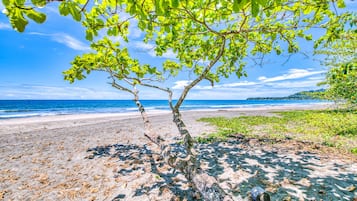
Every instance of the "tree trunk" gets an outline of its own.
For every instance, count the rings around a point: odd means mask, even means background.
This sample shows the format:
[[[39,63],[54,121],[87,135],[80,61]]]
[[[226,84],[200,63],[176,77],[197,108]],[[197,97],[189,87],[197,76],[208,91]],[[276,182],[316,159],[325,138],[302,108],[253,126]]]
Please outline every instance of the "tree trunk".
[[[147,114],[143,106],[139,100],[137,93],[134,93],[134,100],[140,112],[142,118],[144,122],[144,135],[152,142],[158,145],[161,151],[161,155],[168,164],[175,169],[180,170],[196,192],[200,193],[204,200],[211,201],[223,201],[233,200],[231,196],[226,193],[219,185],[217,181],[214,177],[210,176],[202,170],[201,170],[199,166],[199,162],[193,149],[193,140],[183,121],[182,121],[180,112],[177,110],[173,110],[173,120],[178,129],[180,134],[184,141],[184,145],[186,152],[186,157],[179,157],[171,152],[171,148],[170,145],[164,143],[164,140],[157,133],[153,131],[151,123]]]
[[[205,172],[199,167],[199,162],[197,159],[195,151],[193,150],[193,146],[194,142],[186,126],[182,120],[180,112],[177,110],[173,110],[173,121],[178,128],[179,132],[183,139],[183,143],[187,152],[186,160],[177,166],[184,174],[187,179],[192,183],[195,188],[202,196],[204,200],[211,201],[223,201],[233,200],[233,198],[224,191],[219,185],[218,181],[213,177],[209,175]]]

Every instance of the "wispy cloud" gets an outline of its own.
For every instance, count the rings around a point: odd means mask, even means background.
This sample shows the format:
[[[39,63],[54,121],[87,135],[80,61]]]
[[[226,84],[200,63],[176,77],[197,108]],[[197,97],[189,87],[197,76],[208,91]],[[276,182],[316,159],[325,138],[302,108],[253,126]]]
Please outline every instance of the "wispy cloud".
[[[277,76],[268,78],[266,77],[259,77],[256,82],[252,81],[244,81],[221,84],[217,84],[213,87],[209,85],[199,85],[195,86],[190,94],[189,98],[196,99],[205,99],[209,98],[216,99],[244,99],[249,97],[268,96],[270,97],[285,96],[304,90],[318,89],[317,84],[323,80],[323,76],[322,76],[325,71],[314,71],[310,69],[290,69],[287,73]],[[172,89],[179,93],[186,86],[192,81],[188,80],[181,80],[175,82]]]
[[[10,24],[2,22],[0,22],[0,30],[11,30],[12,29]]]
[[[85,44],[71,36],[66,34],[54,34],[53,36],[52,34],[52,39],[57,42],[61,43],[75,50],[86,51],[90,50],[90,48]]]
[[[241,81],[243,82],[238,82],[223,84],[217,84],[212,87],[213,86],[205,86],[199,85],[195,86],[195,89],[205,90],[216,89],[233,88],[247,86],[252,86],[260,84],[256,82]],[[188,85],[193,81],[186,80],[175,81],[173,88],[172,86],[172,89],[185,89],[183,88]]]
[[[270,86],[272,88],[281,88],[285,89],[298,88],[311,88],[316,87],[317,83],[323,80],[304,80],[302,81],[290,81],[278,82],[270,83],[266,84],[266,86]]]
[[[214,87],[219,88],[227,88],[236,87],[247,86],[251,86],[256,85],[259,83],[255,82],[241,81],[243,82],[238,82],[226,84],[218,85]]]
[[[184,89],[184,87],[185,87],[191,83],[193,81],[185,80],[179,80],[181,81],[177,81],[173,84],[175,85],[171,88],[174,89]],[[199,87],[198,85],[197,87]]]
[[[155,49],[155,45],[149,43],[145,43],[141,41],[137,41],[133,43],[135,48],[139,51],[146,53],[153,57],[157,57],[156,54]],[[166,51],[161,57],[163,58],[174,59],[176,58],[176,54],[171,50]]]
[[[82,51],[88,51],[90,50],[89,45],[88,45],[69,35],[65,33],[58,33],[50,34],[35,32],[30,32],[29,34],[33,35],[37,35],[41,36],[50,37],[50,39],[54,41],[62,44],[72,49]]]
[[[138,27],[138,21],[133,19],[134,20],[130,20],[129,29],[129,38],[134,39],[140,38],[143,34],[143,33]]]
[[[259,77],[258,80],[264,82],[273,82],[287,80],[303,78],[308,77],[313,75],[322,74],[326,72],[327,71],[313,71],[309,69],[289,69],[288,73],[284,74],[279,76],[273,77],[268,78],[264,76]]]
[[[95,89],[87,88],[71,86],[66,87],[58,86],[31,85],[9,85],[7,86],[0,86],[0,99],[14,99],[12,98],[19,99],[128,99],[132,98],[130,94],[114,90],[99,89],[101,90]]]

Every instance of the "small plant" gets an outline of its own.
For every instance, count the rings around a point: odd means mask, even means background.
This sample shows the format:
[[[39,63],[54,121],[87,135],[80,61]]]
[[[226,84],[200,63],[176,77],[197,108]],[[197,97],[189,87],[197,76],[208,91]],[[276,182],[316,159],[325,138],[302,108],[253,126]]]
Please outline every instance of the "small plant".
[[[352,153],[356,155],[357,155],[357,147],[355,147],[351,149],[351,153]]]
[[[205,137],[198,138],[198,142],[209,142],[227,139],[229,135],[239,133],[251,137],[277,139],[289,138],[290,139],[308,141],[323,144],[327,146],[348,150],[353,153],[357,153],[357,115],[356,111],[346,110],[325,110],[317,111],[294,111],[280,112],[274,113],[278,116],[243,116],[229,119],[221,117],[213,118],[202,118],[200,121],[208,122],[218,128],[218,132],[210,134]]]

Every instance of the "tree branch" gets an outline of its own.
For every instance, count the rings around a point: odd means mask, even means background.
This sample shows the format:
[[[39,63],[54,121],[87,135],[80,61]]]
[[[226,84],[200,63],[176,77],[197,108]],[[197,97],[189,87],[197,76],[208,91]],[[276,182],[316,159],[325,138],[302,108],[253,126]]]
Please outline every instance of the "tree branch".
[[[207,74],[208,73],[209,73],[212,68],[218,61],[222,56],[224,52],[225,49],[226,39],[224,36],[221,36],[222,40],[222,43],[219,51],[217,55],[214,60],[212,60],[204,70],[199,77],[198,77],[187,86],[185,87],[178,100],[174,107],[175,110],[178,110],[182,104],[187,95],[191,88],[192,88],[197,85],[200,81],[206,78]]]

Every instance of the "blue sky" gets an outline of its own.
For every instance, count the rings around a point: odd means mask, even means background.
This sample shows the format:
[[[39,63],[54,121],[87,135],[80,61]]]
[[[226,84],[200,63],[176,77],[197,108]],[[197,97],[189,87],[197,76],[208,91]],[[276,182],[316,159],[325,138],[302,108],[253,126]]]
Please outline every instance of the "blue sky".
[[[103,73],[92,73],[84,80],[70,84],[63,79],[62,72],[70,67],[70,63],[75,56],[89,51],[89,44],[84,38],[84,31],[81,26],[68,17],[59,16],[53,7],[45,8],[47,18],[46,23],[39,25],[31,21],[24,33],[18,33],[12,29],[6,16],[1,12],[0,17],[0,99],[132,99],[131,95],[112,88],[107,82],[107,75]],[[285,96],[296,92],[321,88],[316,86],[318,82],[322,81],[327,68],[320,65],[321,58],[313,57],[312,52],[312,43],[303,42],[301,46],[302,52],[290,56],[286,55],[267,55],[263,65],[255,65],[252,61],[246,68],[249,77],[239,79],[234,76],[223,80],[213,88],[207,82],[202,82],[189,94],[188,99],[244,99],[249,97],[272,96]],[[134,25],[130,27],[130,48],[136,58],[144,62],[158,66],[165,58],[155,57],[152,46],[141,42],[142,34]],[[183,88],[190,80],[188,73],[184,73],[173,79],[169,79],[165,84],[173,89],[176,97]],[[166,95],[155,90],[146,89],[140,91],[141,99],[165,99]],[[173,54],[167,53],[164,57],[171,58]],[[350,1],[353,10],[357,7]],[[5,9],[0,3],[0,10]]]

